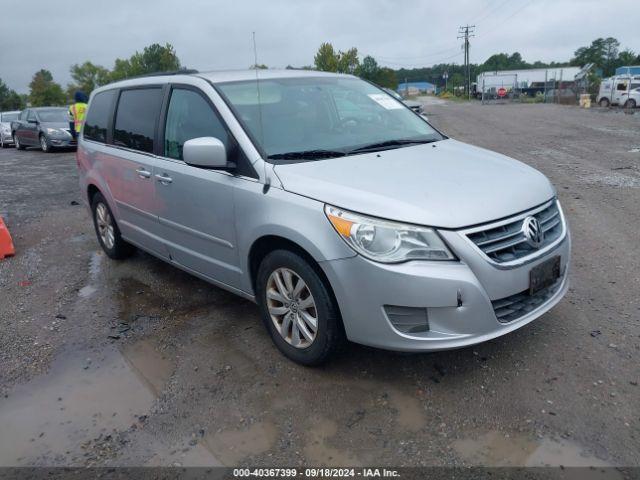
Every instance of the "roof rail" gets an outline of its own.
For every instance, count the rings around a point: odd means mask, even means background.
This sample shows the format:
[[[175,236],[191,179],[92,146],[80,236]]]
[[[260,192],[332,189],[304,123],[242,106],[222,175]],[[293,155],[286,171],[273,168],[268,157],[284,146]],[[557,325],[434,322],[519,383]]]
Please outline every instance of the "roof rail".
[[[127,79],[135,79],[149,77],[161,76],[180,75],[185,75],[196,74],[201,73],[195,69],[183,69],[179,70],[162,72],[154,72],[135,76],[126,78]]]

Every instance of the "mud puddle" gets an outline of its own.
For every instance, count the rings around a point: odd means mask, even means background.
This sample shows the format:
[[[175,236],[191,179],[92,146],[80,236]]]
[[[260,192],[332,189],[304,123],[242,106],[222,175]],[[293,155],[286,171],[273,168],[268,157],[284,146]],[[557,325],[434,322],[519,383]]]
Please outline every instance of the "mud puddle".
[[[469,464],[487,466],[529,466],[533,467],[550,466],[603,467],[609,464],[587,453],[578,445],[565,440],[555,440],[548,438],[533,440],[525,436],[517,435],[506,436],[500,432],[493,431],[473,439],[465,439],[454,442],[453,447],[457,454]]]
[[[111,348],[92,358],[95,353],[63,358],[55,361],[49,373],[15,389],[8,397],[0,400],[0,423],[2,430],[0,437],[0,466],[39,465],[77,465],[84,463],[84,453],[80,446],[102,434],[109,434],[115,430],[125,430],[137,423],[139,418],[148,412],[159,392],[173,371],[173,365],[155,350],[152,344],[146,341],[141,341],[121,349]]]

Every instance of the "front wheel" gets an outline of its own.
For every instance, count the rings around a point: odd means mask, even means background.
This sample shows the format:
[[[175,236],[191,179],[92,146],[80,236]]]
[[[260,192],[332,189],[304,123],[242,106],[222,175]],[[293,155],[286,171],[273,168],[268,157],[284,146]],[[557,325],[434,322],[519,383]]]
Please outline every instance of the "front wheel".
[[[50,152],[51,151],[51,147],[45,135],[41,134],[40,137],[40,142],[41,150],[46,153]]]
[[[624,104],[625,108],[632,109],[634,109],[636,106],[636,102],[634,99],[630,99]]]
[[[98,240],[103,250],[110,258],[119,260],[131,256],[135,251],[135,247],[123,240],[119,228],[107,203],[101,193],[96,193],[93,198],[91,205],[93,216],[94,225]]]
[[[14,137],[14,144],[17,150],[24,150],[25,148],[25,146],[20,143],[19,138],[18,136],[14,134],[13,139]]]
[[[258,270],[256,286],[257,297],[264,323],[278,349],[290,359],[302,365],[313,366],[324,363],[341,347],[345,340],[342,322],[337,304],[324,280],[304,258],[297,254],[287,250],[277,250],[268,254],[261,263]]]

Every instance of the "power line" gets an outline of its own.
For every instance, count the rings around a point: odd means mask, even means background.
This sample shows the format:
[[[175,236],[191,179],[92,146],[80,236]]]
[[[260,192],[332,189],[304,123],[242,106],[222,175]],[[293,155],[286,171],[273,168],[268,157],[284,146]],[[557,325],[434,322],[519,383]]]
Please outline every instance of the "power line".
[[[413,59],[419,59],[430,58],[434,56],[437,56],[441,54],[450,52],[454,50],[458,50],[458,46],[453,47],[445,49],[440,51],[428,53],[426,54],[414,56],[390,57],[385,56],[373,55],[372,56],[377,59],[394,61],[398,60]]]
[[[423,64],[410,64],[393,62],[380,59],[380,64],[386,64],[394,66],[398,66],[402,68],[420,68],[426,66]],[[460,56],[464,52],[460,51],[456,53],[456,54],[428,62],[424,63],[430,63],[434,64],[442,62]]]

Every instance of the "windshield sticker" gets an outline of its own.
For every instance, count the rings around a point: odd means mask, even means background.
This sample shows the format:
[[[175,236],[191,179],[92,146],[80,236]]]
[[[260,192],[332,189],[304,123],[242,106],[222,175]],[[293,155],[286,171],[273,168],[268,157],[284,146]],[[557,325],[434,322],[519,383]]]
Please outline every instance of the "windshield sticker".
[[[369,94],[368,96],[377,103],[383,107],[388,110],[399,109],[403,108],[403,105],[392,97],[386,94]]]

